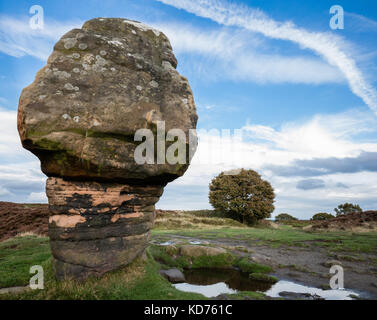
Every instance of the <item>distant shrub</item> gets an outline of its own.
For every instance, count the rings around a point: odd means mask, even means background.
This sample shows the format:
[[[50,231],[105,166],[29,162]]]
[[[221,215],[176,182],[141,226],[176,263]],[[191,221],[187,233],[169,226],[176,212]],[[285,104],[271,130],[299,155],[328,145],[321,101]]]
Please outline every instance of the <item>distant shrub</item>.
[[[356,213],[362,212],[362,211],[361,207],[357,204],[347,203],[343,203],[345,204],[341,204],[336,208],[334,210],[337,216],[345,214]]]
[[[331,214],[324,212],[320,212],[322,213],[318,213],[312,216],[311,220],[316,221],[328,220],[329,219],[333,218],[335,217]]]
[[[287,213],[282,213],[280,214],[275,217],[275,221],[279,222],[290,221],[297,221],[298,219],[294,217]]]

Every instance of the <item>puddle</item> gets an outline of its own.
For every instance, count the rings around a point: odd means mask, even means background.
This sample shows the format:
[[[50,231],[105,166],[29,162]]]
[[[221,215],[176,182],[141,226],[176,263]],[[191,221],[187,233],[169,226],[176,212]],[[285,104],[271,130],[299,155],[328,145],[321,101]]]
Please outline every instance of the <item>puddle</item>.
[[[263,283],[249,279],[247,274],[234,269],[192,269],[183,271],[187,282],[183,283],[173,284],[179,290],[187,292],[193,292],[200,293],[207,297],[212,297],[226,293],[236,293],[239,291],[261,291],[263,292],[271,288],[272,284]]]
[[[164,242],[157,244],[161,246],[167,246],[172,245],[175,243],[172,241],[168,241]]]
[[[353,291],[344,289],[340,290],[325,290],[313,287],[303,285],[290,281],[281,280],[272,286],[273,287],[264,293],[271,297],[280,297],[279,293],[285,291],[289,292],[302,293],[309,293],[313,295],[315,294],[327,300],[353,300],[349,295],[359,296],[359,294]]]
[[[278,294],[284,291],[298,293],[308,293],[313,295],[317,295],[327,300],[353,300],[349,295],[352,294],[359,297],[359,294],[350,290],[323,290],[318,288],[302,285],[291,281],[281,280],[274,284],[265,283],[249,279],[247,274],[234,269],[191,269],[183,271],[187,282],[183,283],[173,284],[176,289],[187,292],[193,292],[202,294],[207,297],[215,297],[221,294],[229,294],[236,293],[240,291],[255,291],[262,292],[271,297],[282,297]]]
[[[186,292],[192,292],[199,293],[203,295],[208,298],[218,296],[219,294],[223,294],[227,293],[230,294],[238,292],[236,291],[238,290],[233,290],[229,288],[227,284],[223,282],[221,282],[211,285],[195,285],[187,283],[183,283],[175,284],[174,285],[178,290]]]
[[[190,240],[189,243],[195,245],[202,244],[202,242],[200,241],[194,240]]]

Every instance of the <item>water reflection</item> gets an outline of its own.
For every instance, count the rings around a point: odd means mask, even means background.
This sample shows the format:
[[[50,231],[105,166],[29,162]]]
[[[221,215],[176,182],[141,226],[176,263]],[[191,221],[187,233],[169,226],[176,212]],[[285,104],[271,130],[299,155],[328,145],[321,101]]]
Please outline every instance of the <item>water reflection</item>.
[[[236,293],[240,291],[257,291],[265,293],[268,297],[281,297],[280,292],[307,293],[313,295],[317,295],[327,300],[352,300],[351,295],[359,296],[359,294],[350,290],[324,290],[317,288],[303,285],[290,281],[282,280],[273,285],[271,284],[249,279],[248,274],[239,271],[235,269],[189,269],[184,271],[186,282],[173,285],[180,291],[200,293],[207,297],[215,297],[221,294],[229,294]]]
[[[343,290],[324,290],[317,288],[303,285],[290,281],[282,280],[272,286],[273,287],[264,293],[271,297],[280,297],[279,293],[286,291],[286,292],[305,293],[309,293],[313,295],[317,295],[327,300],[352,300],[352,298],[348,296],[351,295],[360,296],[356,292],[349,290],[341,289]]]
[[[203,294],[207,297],[211,297],[226,293],[235,293],[238,291],[265,291],[271,288],[271,284],[261,282],[249,279],[248,274],[239,271],[235,269],[192,269],[184,271],[184,274],[186,279],[186,283],[176,284],[175,287],[182,291],[195,292]]]

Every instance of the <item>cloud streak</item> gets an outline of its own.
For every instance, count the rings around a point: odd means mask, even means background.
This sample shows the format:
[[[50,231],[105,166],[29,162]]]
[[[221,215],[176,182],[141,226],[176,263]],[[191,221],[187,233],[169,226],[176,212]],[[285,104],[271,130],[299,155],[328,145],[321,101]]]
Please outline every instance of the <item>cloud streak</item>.
[[[362,152],[356,157],[352,157],[338,158],[334,157],[326,158],[316,158],[308,160],[295,160],[290,166],[266,166],[265,169],[270,170],[276,175],[285,176],[318,176],[341,173],[356,173],[365,171],[370,172],[377,172],[377,152]]]
[[[358,96],[377,114],[377,92],[368,82],[364,77],[363,73],[358,69],[354,60],[347,54],[343,48],[348,46],[341,38],[326,32],[314,32],[295,26],[291,21],[285,22],[279,22],[270,18],[261,11],[243,5],[239,5],[218,0],[156,0],[165,4],[173,6],[179,9],[183,9],[198,16],[210,19],[222,25],[240,27],[253,32],[259,33],[269,38],[294,42],[304,49],[309,49],[325,59],[329,64],[338,68],[344,75],[348,82],[350,88],[353,93]]]
[[[26,55],[32,56],[40,60],[46,61],[51,52],[54,44],[63,34],[76,27],[81,27],[82,23],[81,21],[58,22],[51,20],[45,20],[44,28],[32,30],[29,25],[29,17],[18,19],[4,15],[0,15],[0,51],[8,55],[16,57],[22,57]]]
[[[325,183],[324,180],[318,179],[307,179],[305,180],[301,180],[297,183],[296,187],[297,189],[306,190],[320,189],[325,187]]]
[[[200,29],[186,24],[176,23],[166,23],[160,24],[152,23],[154,27],[164,32],[171,42],[175,53],[201,55],[201,59],[195,59],[195,66],[190,65],[190,69],[194,68],[202,70],[202,74],[217,79],[227,77],[234,80],[249,81],[261,83],[303,83],[308,84],[331,83],[341,83],[345,81],[343,74],[336,68],[317,58],[302,56],[285,56],[278,54],[267,54],[261,51],[266,45],[259,37],[250,35],[248,31],[231,32],[225,28],[210,30]]]

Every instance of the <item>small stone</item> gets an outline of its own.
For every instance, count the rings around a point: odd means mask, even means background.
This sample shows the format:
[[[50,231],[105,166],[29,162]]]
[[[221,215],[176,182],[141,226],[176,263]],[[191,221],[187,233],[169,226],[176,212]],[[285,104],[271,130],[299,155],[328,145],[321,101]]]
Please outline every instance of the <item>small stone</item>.
[[[26,287],[17,287],[1,288],[0,290],[0,294],[19,294],[29,290],[31,290],[29,286],[24,286]]]
[[[160,274],[173,283],[180,283],[185,282],[185,277],[183,273],[178,269],[172,268],[174,269],[163,270],[159,270]]]

